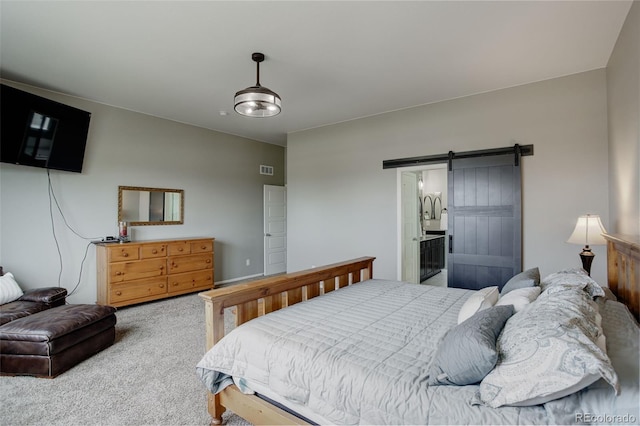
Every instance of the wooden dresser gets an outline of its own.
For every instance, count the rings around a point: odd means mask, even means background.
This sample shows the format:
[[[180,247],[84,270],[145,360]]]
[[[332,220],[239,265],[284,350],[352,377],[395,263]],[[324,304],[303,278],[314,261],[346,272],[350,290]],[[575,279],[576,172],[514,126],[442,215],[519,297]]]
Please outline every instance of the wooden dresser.
[[[119,307],[198,291],[214,289],[214,238],[209,238],[145,241],[125,243],[96,243],[97,265],[97,304]]]

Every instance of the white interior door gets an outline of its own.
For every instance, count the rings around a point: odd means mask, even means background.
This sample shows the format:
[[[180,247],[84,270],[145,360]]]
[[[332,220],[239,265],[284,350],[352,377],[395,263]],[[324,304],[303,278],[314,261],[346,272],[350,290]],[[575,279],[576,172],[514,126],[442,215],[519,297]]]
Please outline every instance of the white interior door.
[[[419,241],[418,202],[417,179],[417,175],[413,172],[402,172],[401,183],[402,187],[401,192],[401,207],[402,249],[402,280],[412,283],[419,283],[419,265],[418,261]]]
[[[264,185],[263,207],[264,217],[264,275],[271,275],[286,272],[286,260],[287,256],[286,239],[286,188],[281,186]]]

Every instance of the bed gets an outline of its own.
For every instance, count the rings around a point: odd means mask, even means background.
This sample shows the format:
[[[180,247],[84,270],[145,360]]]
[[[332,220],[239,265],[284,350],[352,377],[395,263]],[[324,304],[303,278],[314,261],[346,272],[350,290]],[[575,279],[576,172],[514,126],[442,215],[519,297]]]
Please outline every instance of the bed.
[[[610,288],[618,294],[619,302],[609,293],[594,298],[565,284],[568,277],[585,283],[588,279],[573,271],[562,271],[572,274],[556,276],[563,284],[543,293],[547,304],[536,301],[518,313],[506,313],[507,304],[482,311],[501,312],[505,335],[509,326],[514,340],[529,340],[527,334],[517,333],[535,322],[523,315],[540,307],[543,316],[553,317],[554,311],[572,311],[569,307],[581,304],[588,310],[595,308],[602,321],[587,321],[579,328],[594,338],[576,344],[597,347],[596,335],[603,339],[604,359],[595,348],[593,358],[569,358],[567,365],[594,363],[584,378],[592,384],[582,390],[569,392],[567,396],[544,401],[524,398],[526,404],[519,406],[518,401],[501,400],[491,393],[499,381],[514,379],[504,358],[501,369],[494,368],[480,384],[447,384],[458,377],[448,369],[467,364],[458,360],[452,367],[445,365],[460,356],[460,340],[455,341],[458,354],[452,355],[443,350],[461,326],[459,315],[484,292],[414,285],[372,278],[374,257],[366,257],[201,293],[205,303],[208,351],[198,365],[197,372],[209,390],[208,407],[214,424],[220,424],[224,410],[228,409],[255,424],[527,424],[638,423],[638,327],[637,323],[639,286],[635,272],[640,261],[637,241],[619,236],[609,236],[608,269]],[[235,308],[237,327],[225,338],[224,311]],[[469,330],[462,329],[464,355],[476,349],[474,338],[467,338]],[[475,317],[461,324],[483,323]],[[509,345],[505,339],[503,349]]]

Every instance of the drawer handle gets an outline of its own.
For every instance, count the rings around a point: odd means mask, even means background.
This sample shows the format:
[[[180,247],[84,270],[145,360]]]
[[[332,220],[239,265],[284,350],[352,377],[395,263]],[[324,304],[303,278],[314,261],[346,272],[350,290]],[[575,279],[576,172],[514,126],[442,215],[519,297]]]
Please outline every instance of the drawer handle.
[[[160,284],[159,287],[160,288],[164,288],[164,284]]]
[[[179,250],[177,251],[183,251],[183,248],[181,247],[177,249]]]
[[[207,247],[203,245],[202,247],[201,245],[201,249],[203,250],[207,249]]]
[[[127,257],[130,255],[128,253],[124,252],[122,254],[123,257]]]
[[[178,283],[177,282],[173,282],[173,286],[178,286]]]
[[[115,275],[118,276],[122,275],[124,274],[120,271],[117,271]]]
[[[120,291],[116,291],[116,295],[119,296],[123,295],[122,294],[122,292]]]
[[[211,263],[211,259],[206,259],[206,263]]]
[[[152,254],[156,254],[159,252],[155,249],[153,249],[152,252]]]

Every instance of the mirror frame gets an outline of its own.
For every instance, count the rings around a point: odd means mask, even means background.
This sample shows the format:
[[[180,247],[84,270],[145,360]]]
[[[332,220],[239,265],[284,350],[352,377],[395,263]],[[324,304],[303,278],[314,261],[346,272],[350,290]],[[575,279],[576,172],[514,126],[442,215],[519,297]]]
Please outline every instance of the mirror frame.
[[[178,189],[157,188],[125,186],[118,186],[118,222],[123,221],[122,212],[123,190],[134,191],[157,192],[167,192],[180,194],[180,221],[129,221],[127,222],[129,226],[139,226],[162,225],[173,225],[184,224],[184,190]]]

